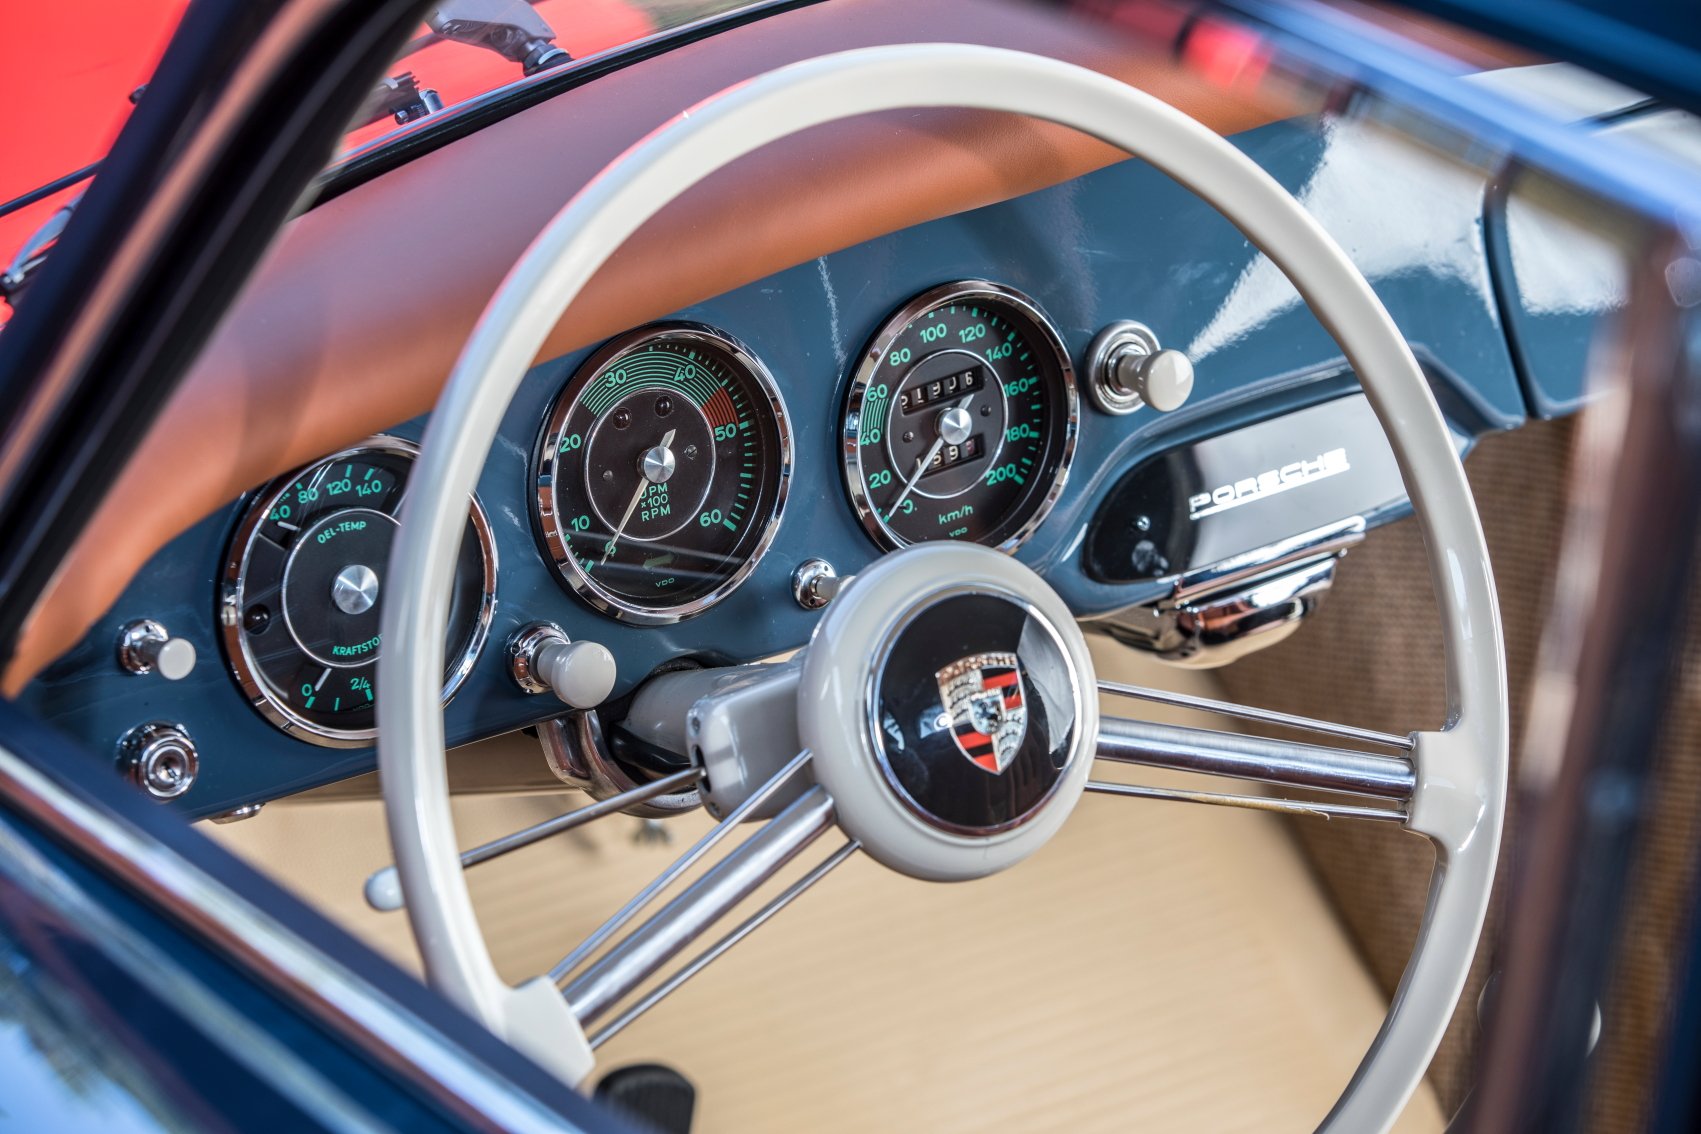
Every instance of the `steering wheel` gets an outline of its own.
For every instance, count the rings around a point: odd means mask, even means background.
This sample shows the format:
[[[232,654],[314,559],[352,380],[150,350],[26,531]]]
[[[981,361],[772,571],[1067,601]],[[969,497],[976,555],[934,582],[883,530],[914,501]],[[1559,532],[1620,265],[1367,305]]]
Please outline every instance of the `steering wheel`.
[[[439,401],[423,441],[390,564],[380,665],[379,746],[384,798],[402,889],[430,982],[475,1018],[575,1085],[595,1064],[585,1029],[816,837],[837,825],[849,838],[825,867],[859,847],[889,867],[926,879],[969,879],[1004,869],[1031,854],[1059,829],[1086,788],[1095,757],[1155,764],[1184,749],[1190,766],[1395,802],[1378,813],[1433,841],[1437,859],[1420,936],[1381,1030],[1320,1130],[1386,1131],[1421,1080],[1466,981],[1489,899],[1502,828],[1508,749],[1506,659],[1482,528],[1452,440],[1415,359],[1369,285],[1334,242],[1284,189],[1224,139],[1160,101],[1098,73],[1022,52],[960,45],[909,45],[849,51],[792,65],[726,91],[676,118],[625,153],[562,209],[514,267],[482,316]],[[640,225],[680,193],[738,157],[800,130],[858,114],[915,107],[966,107],[1030,116],[1084,131],[1156,166],[1220,211],[1287,275],[1354,368],[1395,453],[1423,538],[1443,626],[1449,717],[1444,729],[1398,736],[1287,717],[1278,722],[1360,742],[1355,750],[1099,717],[1092,661],[1071,611],[1037,574],[1011,558],[974,545],[923,544],[886,555],[853,580],[827,609],[798,663],[762,671],[769,720],[748,721],[747,736],[795,723],[798,747],[767,769],[746,752],[744,772],[703,788],[722,824],[552,971],[513,988],[499,978],[472,908],[450,813],[439,691],[452,570],[469,500],[509,400],[553,327],[598,268]],[[769,822],[678,897],[596,958],[596,950],[737,821],[771,814]],[[965,754],[952,738],[966,720],[990,733],[986,787],[967,793],[944,791]],[[680,718],[739,712],[753,700],[724,697],[700,682],[680,697]]]

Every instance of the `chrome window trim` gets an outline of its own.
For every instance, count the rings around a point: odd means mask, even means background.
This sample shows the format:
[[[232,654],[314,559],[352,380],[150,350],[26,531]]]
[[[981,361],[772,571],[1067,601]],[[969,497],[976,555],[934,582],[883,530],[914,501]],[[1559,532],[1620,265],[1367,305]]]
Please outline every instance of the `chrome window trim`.
[[[615,71],[705,38],[791,9],[808,6],[822,0],[759,0],[741,7],[708,15],[573,59],[569,63],[515,79],[398,126],[337,155],[316,180],[311,204],[319,204],[362,182],[462,136],[456,130],[482,128],[463,120],[482,113],[498,112],[502,119]],[[404,55],[391,63],[391,69],[404,68]]]
[[[186,970],[177,957],[157,945],[89,896],[74,879],[16,832],[13,825],[0,819],[0,878],[26,892],[37,902],[82,928],[98,941],[114,965],[161,999],[209,1022],[211,1031],[222,1036],[233,1059],[257,1078],[267,1081],[328,1130],[380,1133],[388,1128],[369,1110],[291,1048],[277,1040]]]
[[[7,747],[0,746],[0,798],[59,836],[168,913],[287,992],[305,1010],[336,1032],[368,1050],[379,1063],[405,1076],[454,1110],[507,1130],[548,1134],[584,1134],[584,1129],[456,1043],[449,1036],[364,980],[192,861],[124,819],[74,795]]]

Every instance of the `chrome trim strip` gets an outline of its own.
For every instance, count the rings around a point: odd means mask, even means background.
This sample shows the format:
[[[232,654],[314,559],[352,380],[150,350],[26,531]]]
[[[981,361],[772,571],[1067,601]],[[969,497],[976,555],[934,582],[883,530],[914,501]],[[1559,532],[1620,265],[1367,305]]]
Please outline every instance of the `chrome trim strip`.
[[[454,1042],[452,1038],[369,984],[190,860],[123,819],[76,797],[12,751],[0,746],[0,797],[69,843],[157,906],[284,990],[321,1022],[363,1047],[374,1048],[374,1057],[466,1116],[510,1130],[543,1134],[580,1134],[582,1129]]]
[[[1274,568],[1305,558],[1345,549],[1363,541],[1367,530],[1367,522],[1363,516],[1353,516],[1343,520],[1318,527],[1206,566],[1159,580],[1173,588],[1166,601],[1178,601],[1220,589]]]

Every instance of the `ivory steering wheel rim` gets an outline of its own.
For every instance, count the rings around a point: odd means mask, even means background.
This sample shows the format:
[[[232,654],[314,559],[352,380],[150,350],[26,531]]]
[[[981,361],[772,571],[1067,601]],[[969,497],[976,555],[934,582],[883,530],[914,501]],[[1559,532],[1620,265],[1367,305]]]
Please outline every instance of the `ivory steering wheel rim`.
[[[1083,131],[1159,168],[1221,213],[1284,272],[1353,366],[1394,452],[1424,540],[1442,623],[1449,721],[1443,731],[1414,734],[1415,784],[1405,826],[1431,840],[1438,854],[1424,923],[1383,1027],[1320,1130],[1360,1132],[1390,1128],[1426,1071],[1465,983],[1488,905],[1504,814],[1509,718],[1499,614],[1482,531],[1452,438],[1414,357],[1368,284],[1336,244],[1284,189],[1226,140],[1152,96],[1084,68],[1008,49],[936,44],[866,48],[807,60],[733,87],[674,119],[626,152],[560,210],[515,266],[481,317],[431,417],[414,470],[389,569],[380,662],[379,755],[389,828],[406,904],[430,982],[476,1019],[573,1083],[589,1073],[591,1055],[571,1009],[545,976],[512,989],[498,976],[469,899],[450,812],[439,689],[451,572],[467,506],[510,400],[553,327],[604,261],[650,216],[698,181],[756,148],[809,127],[870,112],[925,107],[955,107],[1023,114]]]

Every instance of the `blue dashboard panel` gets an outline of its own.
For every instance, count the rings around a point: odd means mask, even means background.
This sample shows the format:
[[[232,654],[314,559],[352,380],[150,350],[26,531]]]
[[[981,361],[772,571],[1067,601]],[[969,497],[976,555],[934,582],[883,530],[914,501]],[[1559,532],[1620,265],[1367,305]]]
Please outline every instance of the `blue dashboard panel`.
[[[907,298],[947,280],[983,278],[1025,291],[1052,318],[1078,368],[1092,336],[1113,319],[1138,319],[1193,359],[1198,377],[1191,402],[1171,415],[1106,416],[1083,399],[1078,448],[1066,489],[1049,518],[1019,551],[1081,615],[1100,614],[1159,596],[1153,582],[1110,586],[1090,580],[1080,565],[1088,520],[1111,485],[1135,464],[1171,447],[1338,396],[1357,387],[1333,343],[1284,278],[1210,207],[1141,162],[1130,161],[1035,194],[888,235],[782,272],[676,314],[729,331],[749,346],[774,374],[787,406],[797,450],[790,497],[775,543],[745,584],[712,610],[676,625],[642,628],[613,622],[567,593],[540,553],[532,518],[531,461],[549,405],[588,350],[540,365],[522,383],[480,481],[480,499],[494,529],[501,569],[490,642],[445,714],[449,739],[456,745],[546,719],[551,703],[521,693],[507,676],[502,645],[516,629],[542,618],[609,647],[619,662],[619,693],[679,656],[745,661],[804,644],[818,618],[791,600],[790,575],[804,558],[825,557],[843,574],[859,571],[879,553],[849,506],[840,466],[839,425],[848,374],[876,326]],[[1481,178],[1362,127],[1302,120],[1249,131],[1234,140],[1306,204],[1364,270],[1431,374],[1441,406],[1462,439],[1520,424],[1526,405],[1500,324],[1483,242]],[[201,778],[178,805],[199,816],[371,770],[373,750],[321,748],[277,732],[242,697],[224,662],[214,610],[226,551],[244,504],[239,500],[163,548],[80,645],[23,692],[23,704],[108,756],[127,728],[156,718],[183,723],[201,748]],[[202,660],[180,683],[122,673],[115,661],[118,628],[146,616],[195,644]],[[398,424],[392,434],[417,439],[424,419]]]

